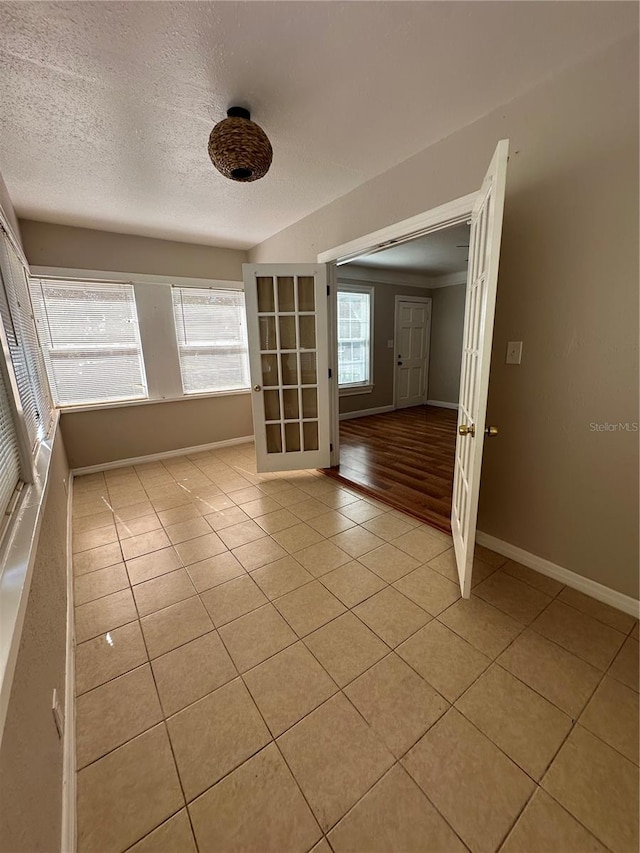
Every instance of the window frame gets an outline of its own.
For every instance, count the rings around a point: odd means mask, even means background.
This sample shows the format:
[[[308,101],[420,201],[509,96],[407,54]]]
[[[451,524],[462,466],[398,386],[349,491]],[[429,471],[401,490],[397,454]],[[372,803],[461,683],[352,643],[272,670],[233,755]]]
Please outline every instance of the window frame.
[[[338,350],[336,362],[338,377],[338,388],[339,396],[348,396],[371,393],[375,385],[374,380],[374,318],[375,286],[368,284],[364,284],[338,279],[336,286],[336,345]],[[363,293],[368,294],[370,299],[369,308],[369,340],[368,379],[362,382],[348,383],[339,383],[339,349],[340,345],[339,328],[339,295],[343,293]]]
[[[48,378],[40,345],[29,289],[29,278],[22,255],[6,238],[0,248],[0,315],[4,312],[7,324],[3,323],[5,353],[9,361],[17,390],[17,398],[20,402],[20,417],[27,435],[30,453],[36,449],[39,442],[48,435],[54,408]]]
[[[32,442],[24,413],[11,350],[4,323],[0,320],[0,370],[6,390],[19,453],[19,479],[0,523],[0,606],[3,623],[0,639],[0,736],[3,730],[11,694],[15,666],[19,650],[41,524],[43,519],[53,445],[58,434],[59,412],[52,405],[49,421]],[[16,335],[27,359],[29,343],[25,330],[31,316],[31,304],[24,306],[4,265],[7,261],[5,249],[0,254],[3,272],[1,288],[12,288],[12,300],[7,293],[9,316]],[[24,272],[29,275],[29,267],[19,241],[14,234],[4,211],[0,205],[0,239],[11,245]],[[31,381],[31,394],[41,393],[32,386],[34,382],[46,382],[43,396],[51,395],[47,375],[31,371],[32,364],[28,370]],[[17,306],[18,317],[13,316],[11,301]]]
[[[36,459],[41,445],[55,433],[56,410],[53,405],[47,433],[32,443],[24,412],[10,346],[4,324],[0,318],[0,369],[3,375],[9,399],[9,404],[12,411],[20,458],[20,483],[26,486],[32,486],[36,480]],[[20,244],[14,235],[0,206],[0,240],[5,240],[11,245],[28,276],[29,270],[28,263]],[[16,335],[19,335],[19,344],[22,348],[21,330],[16,328],[16,321],[12,314],[7,286],[10,276],[4,271],[0,277],[0,287],[6,295],[9,316]],[[3,249],[0,253],[0,263],[8,260]],[[13,512],[17,510],[18,502],[14,505]],[[26,284],[28,292],[28,278]],[[6,532],[6,526],[2,529]]]
[[[111,271],[35,266],[31,268],[31,279],[54,279],[73,282],[126,284],[133,285],[139,326],[143,362],[147,385],[147,397],[109,402],[99,402],[55,407],[62,413],[73,413],[114,408],[226,396],[251,394],[250,388],[227,391],[183,392],[179,355],[172,300],[172,287],[244,291],[243,281],[193,278],[188,277],[130,273]]]
[[[38,449],[38,443],[32,447],[23,412],[4,325],[0,321],[0,380],[3,384],[8,402],[9,416],[12,422],[18,457],[18,478],[8,502],[6,506],[0,505],[0,567],[0,591],[2,587],[2,578],[4,574],[5,552],[8,534],[27,488],[34,483],[35,463],[34,457]]]
[[[251,384],[249,359],[248,332],[246,317],[246,304],[244,298],[244,289],[217,286],[199,287],[192,285],[186,286],[176,283],[172,283],[172,315],[174,322],[183,396],[189,398],[210,395],[217,396],[221,394],[246,393],[250,391]],[[173,299],[174,292],[188,289],[212,291],[216,293],[233,292],[242,294],[244,321],[241,325],[242,337],[242,344],[231,347],[227,345],[217,344],[200,345],[190,344],[180,344],[178,340],[178,330],[176,325],[175,306]],[[227,351],[234,349],[239,354],[244,356],[243,372],[246,378],[246,384],[238,388],[220,389],[216,390],[208,389],[189,391],[185,390],[185,379],[181,356],[182,351],[190,349],[209,349],[213,354],[216,350]]]
[[[126,348],[136,350],[140,357],[141,374],[142,384],[145,391],[144,396],[134,397],[122,397],[104,401],[107,405],[113,403],[130,403],[134,405],[136,401],[148,399],[148,386],[145,361],[141,338],[135,289],[128,282],[82,281],[70,281],[63,279],[55,279],[35,276],[31,274],[29,278],[29,291],[31,295],[33,290],[42,290],[42,284],[59,284],[62,288],[66,285],[78,286],[85,284],[88,289],[99,286],[104,287],[125,285],[132,288],[133,306],[136,324],[136,341]],[[51,359],[51,354],[59,350],[71,353],[92,352],[98,357],[126,349],[123,345],[95,347],[70,347],[60,348],[47,346],[40,337],[40,345],[43,352],[49,353],[48,358]],[[102,402],[99,398],[85,403],[72,402],[66,403],[55,402],[57,387],[51,386],[52,397],[56,408],[65,411],[75,406],[90,405],[100,406]],[[43,303],[38,309],[43,312],[43,322],[48,323],[46,296],[42,293]],[[45,365],[48,359],[45,355]]]

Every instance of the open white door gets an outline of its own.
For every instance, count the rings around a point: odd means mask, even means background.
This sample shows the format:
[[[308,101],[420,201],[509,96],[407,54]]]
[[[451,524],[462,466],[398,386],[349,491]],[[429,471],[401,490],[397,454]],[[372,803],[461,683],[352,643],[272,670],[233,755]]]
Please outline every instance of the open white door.
[[[257,468],[259,473],[330,466],[330,413],[328,359],[328,316],[327,273],[325,265],[296,264],[243,265]]]
[[[475,540],[491,355],[508,154],[508,140],[501,140],[497,146],[472,213],[463,342],[458,428],[455,457],[451,524],[462,595],[467,598],[470,593]]]

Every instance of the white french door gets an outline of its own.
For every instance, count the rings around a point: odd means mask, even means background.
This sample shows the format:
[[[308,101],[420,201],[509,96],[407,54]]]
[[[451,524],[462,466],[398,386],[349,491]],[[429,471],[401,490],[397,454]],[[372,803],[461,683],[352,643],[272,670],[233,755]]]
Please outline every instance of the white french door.
[[[257,469],[259,473],[330,466],[330,412],[328,358],[328,303],[326,266],[306,264],[260,264],[243,266]]]
[[[401,408],[425,404],[426,398],[428,375],[428,361],[430,337],[432,300],[428,298],[412,300],[408,298],[396,298],[395,335],[396,358],[395,391],[395,408]]]
[[[464,326],[458,428],[455,456],[451,526],[462,595],[467,598],[470,594],[484,436],[492,343],[508,154],[508,140],[501,140],[498,144],[473,210],[471,219],[470,248]]]

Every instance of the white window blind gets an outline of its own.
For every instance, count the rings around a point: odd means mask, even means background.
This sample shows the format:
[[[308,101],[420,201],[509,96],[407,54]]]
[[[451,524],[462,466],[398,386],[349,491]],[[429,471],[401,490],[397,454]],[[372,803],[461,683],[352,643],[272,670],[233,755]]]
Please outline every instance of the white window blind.
[[[84,283],[40,279],[32,280],[31,291],[40,340],[43,348],[46,367],[56,404],[62,406],[147,398],[147,390],[133,286],[121,283]]]
[[[235,390],[249,387],[249,372],[244,293],[237,291],[228,291],[205,288],[174,287],[172,291],[175,323],[183,388],[185,394],[201,392]]]
[[[371,292],[344,290],[339,289],[337,295],[338,321],[338,385],[370,384],[371,308]]]
[[[0,244],[0,268],[3,286],[0,295],[0,312],[5,330],[28,435],[32,445],[48,435],[53,409],[42,352],[38,340],[28,287],[26,272],[20,257],[2,229]]]
[[[20,480],[20,462],[17,438],[8,393],[2,373],[0,373],[0,534],[4,526],[3,521],[12,496]]]

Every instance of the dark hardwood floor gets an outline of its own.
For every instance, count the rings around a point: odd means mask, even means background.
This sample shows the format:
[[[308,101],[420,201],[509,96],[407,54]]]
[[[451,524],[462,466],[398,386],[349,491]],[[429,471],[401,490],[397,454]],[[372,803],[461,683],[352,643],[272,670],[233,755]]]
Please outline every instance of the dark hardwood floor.
[[[340,467],[325,469],[324,473],[418,518],[446,532],[450,532],[450,521],[457,415],[455,410],[429,406],[419,406],[382,414],[342,421],[340,425]]]

